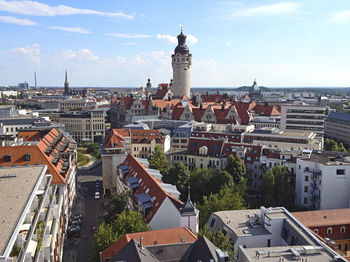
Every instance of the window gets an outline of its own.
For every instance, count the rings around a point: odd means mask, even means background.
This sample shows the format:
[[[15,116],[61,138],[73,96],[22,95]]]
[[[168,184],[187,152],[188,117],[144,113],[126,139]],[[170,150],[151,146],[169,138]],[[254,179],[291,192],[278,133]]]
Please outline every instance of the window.
[[[210,225],[210,226],[212,229],[215,223],[215,218],[212,218]]]
[[[225,237],[227,235],[227,231],[224,229],[222,229],[222,232]]]
[[[349,244],[347,243],[345,243],[344,247],[344,251],[348,251],[349,249]]]
[[[5,155],[4,160],[4,162],[11,162],[11,155]]]
[[[327,229],[327,234],[330,235],[332,234],[332,228],[330,227],[328,228]]]
[[[318,234],[318,229],[317,228],[312,231],[316,234]]]
[[[304,186],[304,192],[308,192],[308,186]]]
[[[340,229],[340,233],[343,234],[345,233],[345,226],[342,226]]]
[[[345,169],[337,169],[336,174],[339,175],[345,175]]]
[[[305,181],[309,181],[309,176],[305,176]]]
[[[267,247],[270,247],[271,245],[271,239],[268,239],[267,242]]]
[[[339,244],[338,247],[339,250],[342,250],[342,244]]]
[[[30,161],[30,154],[25,154],[24,157],[24,161]]]
[[[307,198],[304,198],[304,204],[307,204]]]

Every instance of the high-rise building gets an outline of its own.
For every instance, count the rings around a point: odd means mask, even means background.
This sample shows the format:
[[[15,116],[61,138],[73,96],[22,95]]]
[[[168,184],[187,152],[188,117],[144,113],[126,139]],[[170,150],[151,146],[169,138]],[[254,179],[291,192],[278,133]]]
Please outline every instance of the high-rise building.
[[[65,75],[64,90],[64,95],[68,95],[70,94],[69,87],[68,79],[67,75],[67,71],[65,71]]]
[[[172,91],[174,97],[179,97],[186,96],[190,99],[190,73],[192,62],[192,54],[190,54],[189,49],[186,44],[186,38],[187,36],[183,34],[182,27],[180,34],[177,36],[178,40],[178,44],[174,51],[174,53],[172,56],[173,78]]]

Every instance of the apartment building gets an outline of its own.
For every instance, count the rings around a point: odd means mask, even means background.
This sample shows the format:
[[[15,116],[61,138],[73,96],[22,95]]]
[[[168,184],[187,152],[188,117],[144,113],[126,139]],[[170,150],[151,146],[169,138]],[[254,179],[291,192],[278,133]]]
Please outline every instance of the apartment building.
[[[323,138],[324,130],[325,107],[321,106],[302,104],[290,104],[288,105],[281,105],[281,130],[286,131],[303,131],[301,132],[308,131],[315,132],[319,136]]]
[[[56,257],[55,261],[61,261],[65,234],[68,224],[68,218],[71,214],[71,210],[76,192],[76,142],[70,138],[68,134],[59,129],[52,128],[51,130],[35,130],[21,131],[18,136],[18,140],[8,145],[0,147],[0,165],[6,167],[34,165],[38,164],[47,166],[46,174],[50,174],[52,177],[51,184],[58,186],[56,190],[57,215],[58,219],[54,222],[58,224],[57,230],[59,236],[57,241],[58,245],[58,252],[53,255]]]
[[[58,254],[62,253],[63,246],[60,242],[61,239],[59,227],[59,210],[57,192],[57,185],[51,185],[52,176],[47,174],[47,166],[37,166],[15,167],[4,167],[0,168],[0,209],[1,211],[0,218],[2,222],[0,225],[1,238],[0,243],[0,260],[5,262],[10,261],[60,261]]]
[[[47,118],[38,117],[26,116],[13,116],[9,118],[0,118],[0,135],[4,135],[8,136],[17,137],[19,130],[26,129],[46,128],[61,127],[61,125],[60,124],[48,121]]]
[[[303,224],[320,237],[326,242],[330,244],[332,247],[337,248],[341,255],[345,256],[349,261],[350,255],[350,207],[345,209],[334,209],[311,211],[298,212],[294,212],[291,214],[295,217]]]
[[[293,150],[301,151],[305,149],[316,150],[323,150],[323,139],[318,137],[315,132],[307,131],[292,131],[288,130],[284,131],[276,128],[266,128],[257,129],[252,132],[242,134],[242,141],[246,143],[251,143],[253,144],[281,150],[288,150],[295,151]]]
[[[105,135],[105,114],[103,110],[91,110],[86,112],[82,111],[78,111],[62,113],[54,113],[50,114],[50,119],[53,121],[58,122],[64,125],[65,130],[70,133],[74,140],[78,143],[90,142],[95,143],[102,143]]]
[[[332,112],[326,117],[325,124],[325,137],[333,139],[339,142],[341,142],[345,145],[350,146],[350,131],[349,133],[350,125],[350,114],[348,113],[336,112]]]
[[[313,151],[311,152],[304,152],[303,156],[297,159],[296,180],[295,188],[296,192],[296,204],[311,209],[325,209],[348,208],[350,201],[350,153],[344,153],[321,151]]]
[[[211,214],[206,224],[214,232],[220,231],[229,238],[234,245],[235,259],[238,261],[285,261],[283,260],[292,261],[298,260],[305,261],[347,261],[326,245],[312,233],[290,213],[284,207],[269,208],[261,207],[260,209],[244,210],[232,210],[215,212]]]

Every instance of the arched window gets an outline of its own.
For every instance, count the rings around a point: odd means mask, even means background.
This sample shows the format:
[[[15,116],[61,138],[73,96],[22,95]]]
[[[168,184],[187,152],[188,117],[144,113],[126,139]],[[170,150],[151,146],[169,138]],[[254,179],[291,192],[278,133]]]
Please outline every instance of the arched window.
[[[340,229],[340,233],[344,234],[345,232],[345,226],[342,226]]]
[[[317,228],[312,231],[316,234],[318,234],[318,229]]]
[[[328,228],[327,229],[327,234],[330,235],[332,234],[332,228],[330,227]]]

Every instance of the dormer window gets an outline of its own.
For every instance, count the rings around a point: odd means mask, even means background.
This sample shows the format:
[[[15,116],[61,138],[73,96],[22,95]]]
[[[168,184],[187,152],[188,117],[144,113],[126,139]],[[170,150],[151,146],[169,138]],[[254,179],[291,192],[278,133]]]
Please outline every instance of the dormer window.
[[[25,154],[24,157],[24,161],[28,162],[29,160],[30,162],[30,156],[31,158],[30,154]]]
[[[7,155],[5,155],[4,160],[4,162],[11,162],[11,155],[9,154]]]

